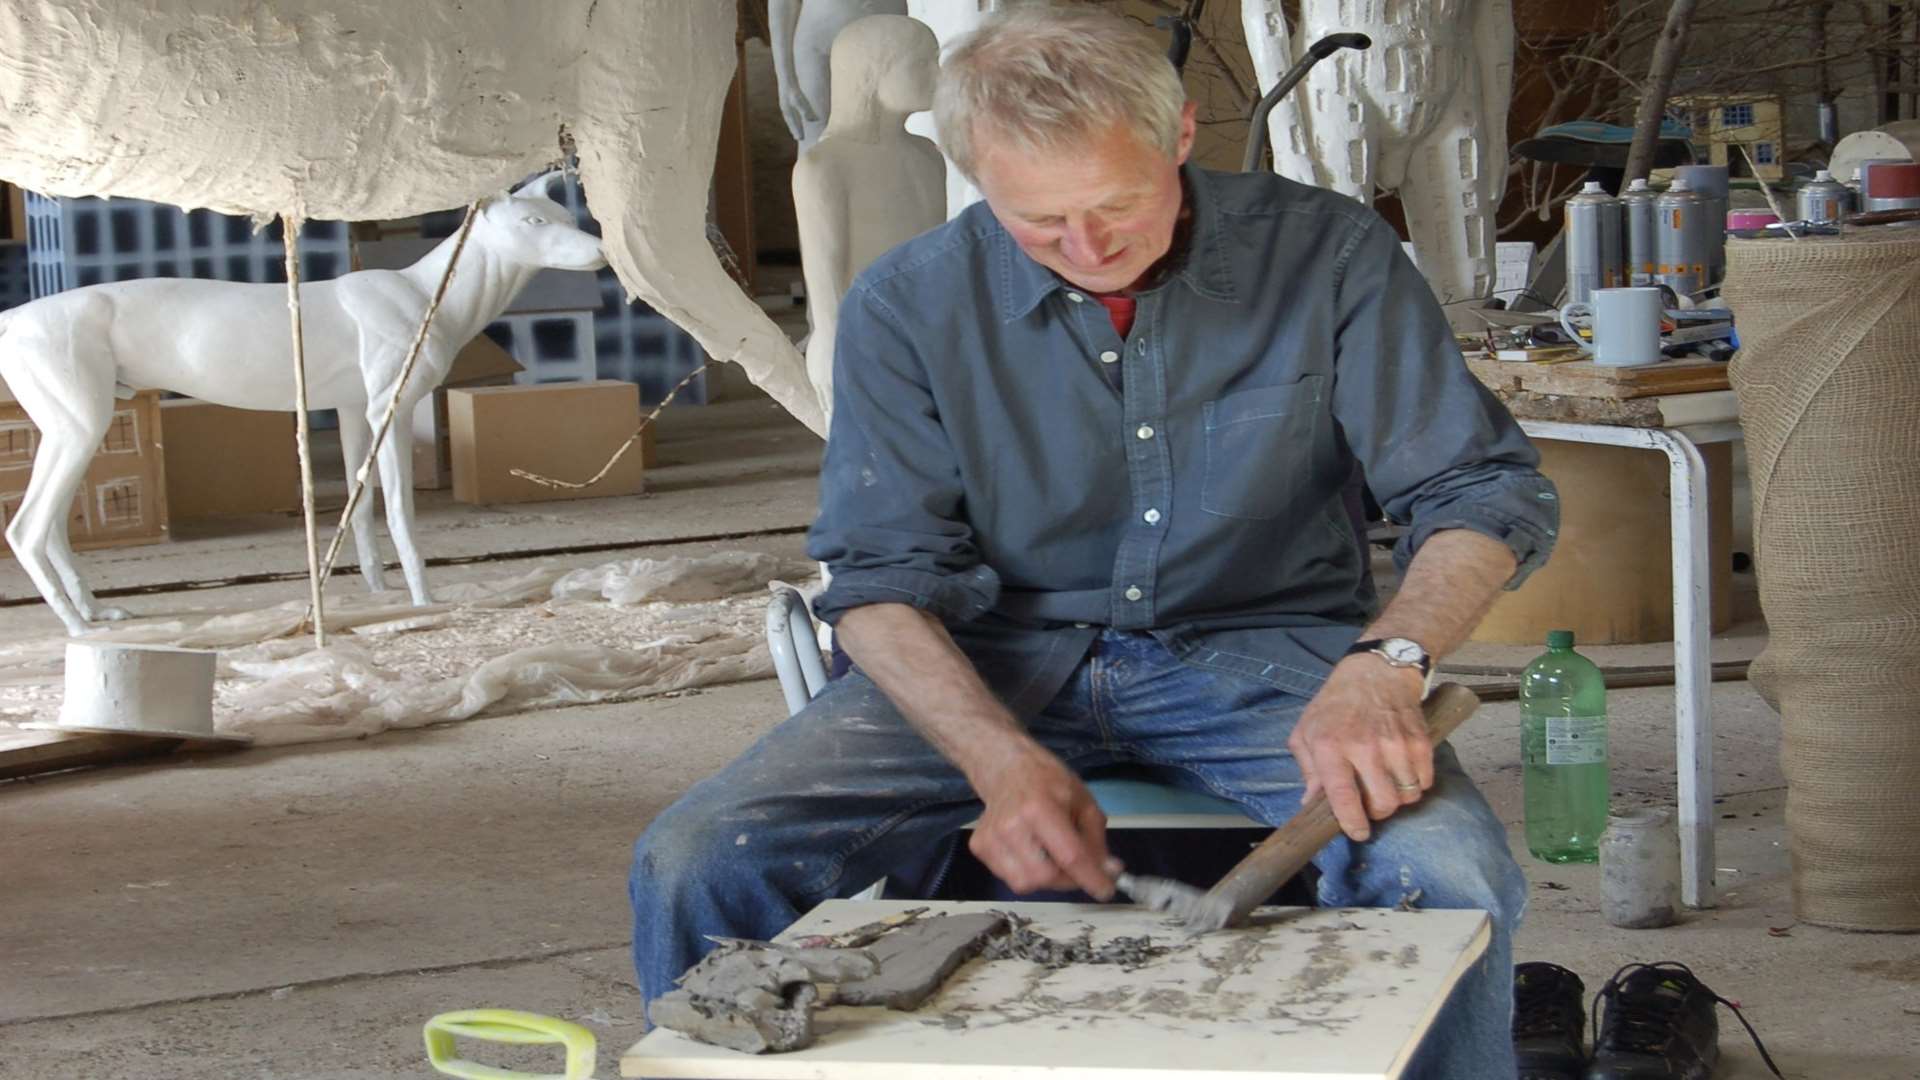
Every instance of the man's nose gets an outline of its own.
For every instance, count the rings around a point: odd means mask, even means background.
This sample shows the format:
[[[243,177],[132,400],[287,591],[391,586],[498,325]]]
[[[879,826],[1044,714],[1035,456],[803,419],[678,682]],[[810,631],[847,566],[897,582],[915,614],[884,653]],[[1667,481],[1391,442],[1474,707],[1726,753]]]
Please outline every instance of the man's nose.
[[[1064,243],[1068,257],[1077,264],[1090,265],[1103,261],[1110,252],[1111,233],[1107,226],[1097,219],[1089,217],[1069,225]]]

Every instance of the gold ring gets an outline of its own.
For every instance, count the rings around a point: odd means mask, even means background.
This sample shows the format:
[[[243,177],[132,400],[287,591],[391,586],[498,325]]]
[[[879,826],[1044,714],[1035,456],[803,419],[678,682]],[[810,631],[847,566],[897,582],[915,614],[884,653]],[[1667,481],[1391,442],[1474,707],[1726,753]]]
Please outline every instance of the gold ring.
[[[1396,783],[1395,786],[1397,790],[1404,792],[1412,792],[1421,790],[1421,786],[1417,783]]]

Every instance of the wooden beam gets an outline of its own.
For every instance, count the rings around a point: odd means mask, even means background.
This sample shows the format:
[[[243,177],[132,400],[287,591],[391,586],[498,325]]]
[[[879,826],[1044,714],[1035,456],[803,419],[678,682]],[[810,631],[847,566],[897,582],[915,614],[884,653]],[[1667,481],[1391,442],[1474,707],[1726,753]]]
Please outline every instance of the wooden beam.
[[[176,738],[130,735],[21,730],[0,733],[0,780],[96,765],[116,763],[169,753],[186,741]]]

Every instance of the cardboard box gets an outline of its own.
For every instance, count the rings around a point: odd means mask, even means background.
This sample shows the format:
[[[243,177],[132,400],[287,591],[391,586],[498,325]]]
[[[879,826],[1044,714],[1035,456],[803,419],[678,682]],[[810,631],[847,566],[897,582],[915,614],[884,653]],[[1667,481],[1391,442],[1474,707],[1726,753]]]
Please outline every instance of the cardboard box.
[[[454,498],[472,504],[497,504],[638,494],[644,489],[644,465],[638,448],[629,451],[602,481],[587,489],[550,488],[510,474],[516,468],[565,481],[584,482],[634,433],[641,415],[637,385],[619,381],[594,382],[451,389],[447,392]]]
[[[452,479],[446,393],[449,388],[511,385],[523,367],[488,337],[481,335],[474,339],[458,353],[443,384],[416,404],[411,420],[412,432],[413,487],[417,490],[436,490],[451,487]]]
[[[179,521],[216,516],[298,511],[302,504],[294,412],[239,409],[196,400],[178,399],[160,403],[166,437],[164,447],[167,498],[172,519]]]
[[[92,461],[68,511],[69,538],[74,548],[87,549],[155,543],[168,539],[168,511],[158,392],[144,390],[130,400],[117,400],[107,434]],[[40,441],[39,430],[2,387],[0,407],[0,528],[11,522],[22,501]]]

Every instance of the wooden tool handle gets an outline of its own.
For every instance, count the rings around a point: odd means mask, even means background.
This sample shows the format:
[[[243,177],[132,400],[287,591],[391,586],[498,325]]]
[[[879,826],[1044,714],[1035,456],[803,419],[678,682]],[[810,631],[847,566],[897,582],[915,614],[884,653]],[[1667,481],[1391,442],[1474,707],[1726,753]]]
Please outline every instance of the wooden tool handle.
[[[1293,816],[1244,858],[1206,896],[1231,903],[1231,915],[1225,925],[1236,925],[1255,907],[1306,866],[1316,854],[1342,831],[1324,794],[1318,793]],[[1434,689],[1423,706],[1433,744],[1437,746],[1475,712],[1480,700],[1471,690],[1457,683],[1444,683]]]

